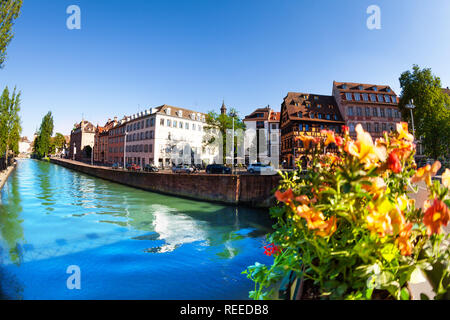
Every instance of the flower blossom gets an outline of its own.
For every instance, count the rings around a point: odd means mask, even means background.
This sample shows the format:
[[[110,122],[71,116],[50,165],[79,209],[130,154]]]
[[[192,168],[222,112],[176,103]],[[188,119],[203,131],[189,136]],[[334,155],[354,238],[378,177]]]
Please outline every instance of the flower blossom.
[[[404,256],[408,256],[412,254],[412,245],[410,239],[411,231],[412,227],[412,223],[407,223],[409,224],[404,224],[402,228],[396,241],[402,255]]]
[[[399,133],[398,139],[404,139],[408,141],[413,141],[414,139],[413,135],[408,132],[408,124],[405,122],[401,122],[396,124],[396,128],[398,133]]]
[[[449,170],[448,167],[442,175],[442,183],[446,188],[450,188],[450,169]]]
[[[284,192],[282,192],[278,190],[275,192],[275,196],[278,201],[281,202],[288,204],[293,201],[294,195],[292,189],[289,189]]]
[[[345,147],[345,151],[355,157],[359,159],[361,163],[365,163],[366,166],[379,161],[386,161],[386,147],[378,145],[374,145],[371,135],[362,128],[361,124],[358,124],[355,129],[357,133],[357,141],[348,141]]]
[[[389,154],[387,162],[388,163],[388,167],[392,172],[396,173],[400,173],[402,170],[402,166],[399,158],[395,150]]]
[[[424,180],[429,187],[431,184],[431,179],[437,172],[440,168],[442,164],[438,161],[437,161],[432,164],[434,165],[429,165],[429,164],[424,167],[418,169],[414,176],[411,179],[411,183],[416,183]]]
[[[424,215],[423,222],[427,227],[427,233],[429,237],[433,234],[439,234],[441,231],[441,226],[447,226],[449,218],[449,210],[446,204],[442,201],[436,198],[426,211]]]
[[[263,253],[267,255],[268,256],[277,255],[282,252],[281,251],[280,247],[272,243],[273,244],[269,244],[265,246],[264,245],[265,252]]]

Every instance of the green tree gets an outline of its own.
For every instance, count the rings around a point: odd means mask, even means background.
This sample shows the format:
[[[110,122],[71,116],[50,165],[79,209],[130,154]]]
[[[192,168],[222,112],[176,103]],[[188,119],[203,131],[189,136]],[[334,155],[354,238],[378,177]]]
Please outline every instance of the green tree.
[[[450,135],[450,98],[443,92],[440,78],[432,74],[432,70],[428,68],[420,69],[418,65],[413,65],[413,68],[401,74],[400,81],[400,85],[402,89],[399,105],[404,121],[410,121],[410,111],[405,107],[412,98],[416,107],[413,111],[416,138],[421,137],[424,148],[425,154],[435,159],[440,157],[449,155]]]
[[[3,92],[0,98],[0,154],[5,156],[5,162],[7,162],[7,156],[9,152],[18,153],[18,147],[20,138],[20,134],[22,130],[20,122],[20,99],[21,93],[16,93],[16,87],[10,97],[10,93],[8,87],[6,87]]]
[[[226,114],[219,114],[213,111],[208,112],[206,116],[206,123],[205,130],[218,130],[223,138],[223,163],[226,163],[226,131],[233,128],[233,118],[234,120],[234,130],[240,129],[245,130],[245,124],[239,117],[237,110],[233,108]],[[204,139],[204,145],[206,146],[214,144],[216,140],[216,136],[207,134]],[[237,134],[235,131],[235,146],[238,132]],[[235,156],[237,152],[237,148],[235,148]]]
[[[62,150],[66,148],[66,140],[63,134],[57,132],[53,138],[51,138],[51,153],[55,153],[57,151],[61,152]]]
[[[12,28],[14,24],[15,20],[19,15],[22,4],[22,0],[1,0],[0,3],[0,68],[2,68],[4,64],[6,57],[6,49],[13,37]]]
[[[34,150],[38,157],[46,157],[51,151],[52,145],[52,141],[51,136],[52,138],[54,126],[52,113],[49,111],[42,120],[40,128],[34,146]]]

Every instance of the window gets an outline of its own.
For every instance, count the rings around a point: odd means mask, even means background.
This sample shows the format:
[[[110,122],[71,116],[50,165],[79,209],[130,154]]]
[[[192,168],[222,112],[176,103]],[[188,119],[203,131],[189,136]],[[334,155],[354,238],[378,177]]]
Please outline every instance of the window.
[[[345,84],[343,84],[342,87],[342,89],[347,89],[347,85]]]
[[[310,113],[310,118],[313,119],[314,119],[314,114],[312,113]]]
[[[185,123],[185,129],[188,130],[189,130],[189,123]]]
[[[331,118],[330,114],[326,114],[326,118],[327,120],[331,120]]]
[[[338,121],[338,117],[335,113],[334,118],[334,120]]]
[[[141,129],[140,128],[140,122],[138,122],[137,125],[137,130]]]
[[[303,124],[299,124],[298,129],[299,131],[303,131]]]
[[[152,153],[153,151],[153,146],[151,143],[149,146],[149,152]]]
[[[351,101],[352,99],[352,93],[346,93],[346,100]]]
[[[154,137],[154,131],[150,131],[149,136],[150,139],[153,139]]]
[[[361,100],[360,93],[354,93],[354,96],[356,101],[360,101]]]
[[[192,124],[192,130],[195,130],[196,129],[196,125],[194,124]]]
[[[352,122],[349,126],[350,133],[351,132],[355,132],[355,126]]]
[[[386,123],[382,123],[382,131],[386,131]]]
[[[322,106],[323,105],[319,104],[318,103],[317,108],[321,108]]]
[[[149,131],[146,131],[145,134],[145,139],[149,139]]]
[[[386,103],[390,103],[391,102],[390,97],[389,95],[386,95],[384,96],[385,100]]]
[[[173,122],[173,127],[176,128],[177,128],[178,123],[177,122],[175,119]]]
[[[361,85],[359,85],[358,88],[359,90],[363,90],[363,86]]]
[[[370,94],[370,99],[372,102],[376,102],[377,100],[376,99],[376,95],[374,94]]]
[[[357,110],[357,116],[362,116],[362,108],[361,107],[357,107],[356,112]]]
[[[392,113],[392,109],[390,108],[387,109],[388,117],[391,118],[392,118],[393,114]]]
[[[384,108],[380,108],[380,115],[381,117],[385,117],[385,112]]]
[[[376,107],[372,109],[373,111],[373,116],[376,117],[378,116],[377,109]]]
[[[309,125],[307,124],[305,124],[305,131],[309,131]]]
[[[148,145],[144,145],[144,152],[146,152],[147,154],[148,150]]]
[[[366,112],[365,113],[366,117],[370,117],[370,108],[368,107],[367,106],[365,110]]]
[[[322,114],[320,112],[318,115],[319,120],[320,119],[322,119]]]
[[[137,125],[135,122],[133,125],[133,130],[136,130],[137,126]]]
[[[171,120],[167,119],[167,126],[170,127],[171,127]]]
[[[160,119],[160,125],[163,126],[164,126],[164,119]]]
[[[370,100],[369,99],[369,98],[368,94],[364,93],[363,93],[362,97],[363,95],[363,100],[366,101]]]
[[[378,102],[383,102],[383,95],[379,94],[378,97]]]
[[[183,122],[180,121],[179,124],[179,128],[181,128],[182,130],[183,126]]]
[[[397,99],[396,96],[391,96],[391,99],[392,103],[397,103]]]
[[[367,130],[369,132],[371,132],[371,124],[369,123],[366,124]]]
[[[374,125],[374,130],[377,134],[379,131],[379,125],[380,124],[376,123]]]
[[[373,91],[378,91],[378,89],[375,85],[373,88]]]
[[[153,127],[155,123],[155,118],[151,118],[150,121],[150,126]]]
[[[150,119],[147,119],[146,122],[146,127],[147,129],[150,125]]]

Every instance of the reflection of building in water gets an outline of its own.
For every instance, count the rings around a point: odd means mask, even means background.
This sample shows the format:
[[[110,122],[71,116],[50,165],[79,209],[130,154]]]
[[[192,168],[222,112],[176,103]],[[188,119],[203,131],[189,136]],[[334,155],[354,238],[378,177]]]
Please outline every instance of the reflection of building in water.
[[[205,222],[199,222],[188,216],[178,212],[174,209],[161,205],[152,205],[154,218],[153,223],[154,231],[159,234],[159,239],[164,241],[166,243],[158,248],[154,248],[153,252],[169,252],[184,244],[199,241],[207,241],[207,233],[204,226]]]

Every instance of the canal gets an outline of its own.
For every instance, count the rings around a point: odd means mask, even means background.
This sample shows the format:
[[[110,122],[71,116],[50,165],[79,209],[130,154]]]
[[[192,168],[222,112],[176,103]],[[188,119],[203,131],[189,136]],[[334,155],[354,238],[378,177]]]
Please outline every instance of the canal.
[[[33,160],[19,160],[17,168],[11,175],[1,192],[0,219],[0,298],[5,299],[248,299],[248,292],[255,287],[241,272],[248,266],[256,262],[269,263],[271,259],[263,254],[264,237],[270,230],[271,222],[266,211],[201,202],[147,192],[95,178],[49,163]],[[72,274],[66,272],[70,265],[79,267],[81,289],[68,289],[67,283]]]

